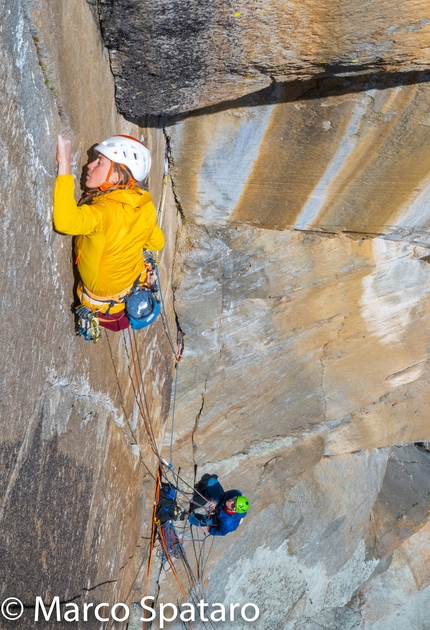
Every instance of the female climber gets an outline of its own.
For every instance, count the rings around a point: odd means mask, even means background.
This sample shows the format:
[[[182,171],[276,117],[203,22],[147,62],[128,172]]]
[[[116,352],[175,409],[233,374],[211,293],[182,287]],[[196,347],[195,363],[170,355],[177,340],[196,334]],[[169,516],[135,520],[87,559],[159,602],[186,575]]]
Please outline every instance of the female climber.
[[[116,135],[95,146],[96,159],[88,164],[85,184],[86,190],[77,204],[74,198],[74,179],[72,174],[70,141],[59,135],[57,149],[58,173],[55,187],[53,220],[56,231],[75,236],[76,264],[81,278],[76,290],[82,306],[77,309],[78,315],[90,318],[96,314],[101,326],[114,330],[122,330],[128,327],[130,321],[125,311],[125,300],[140,287],[145,286],[149,267],[143,257],[143,250],[161,250],[164,246],[164,236],[156,221],[156,211],[149,192],[136,185],[147,177],[151,162],[149,150],[136,139],[128,136]],[[138,308],[141,315],[151,310],[151,303]],[[151,293],[146,289],[146,296],[150,303]]]

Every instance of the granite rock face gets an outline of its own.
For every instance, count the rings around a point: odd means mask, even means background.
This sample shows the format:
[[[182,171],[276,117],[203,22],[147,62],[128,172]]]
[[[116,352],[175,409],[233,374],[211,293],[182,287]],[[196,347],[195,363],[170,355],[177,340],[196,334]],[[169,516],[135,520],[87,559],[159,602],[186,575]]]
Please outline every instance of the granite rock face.
[[[206,601],[223,603],[228,611],[230,604],[252,602],[258,605],[261,614],[254,627],[296,630],[326,628],[332,630],[360,628],[378,629],[410,623],[413,629],[425,630],[428,607],[428,563],[427,514],[430,504],[426,478],[430,471],[430,455],[413,446],[374,450],[320,459],[316,451],[314,460],[302,458],[302,469],[297,468],[298,450],[285,449],[285,457],[274,457],[264,466],[252,469],[247,460],[247,475],[242,478],[238,469],[232,477],[225,466],[215,468],[228,479],[241,480],[254,499],[253,508],[237,533],[216,540],[210,551],[205,569]],[[160,582],[160,598],[167,602],[175,586],[166,574]],[[237,614],[234,622],[241,630],[250,626]],[[317,444],[308,442],[301,453],[309,453]],[[265,501],[266,493],[272,489],[270,502]],[[192,558],[191,544],[186,542],[189,552]],[[197,620],[195,626],[200,628],[205,626]]]
[[[279,101],[269,106],[246,106],[179,120],[165,129],[170,141],[174,192],[184,220],[179,236],[173,279],[176,313],[187,338],[186,355],[180,369],[173,458],[190,481],[205,472],[217,473],[226,488],[239,487],[253,505],[239,532],[215,543],[206,571],[209,600],[227,603],[252,601],[262,607],[258,628],[388,628],[393,618],[424,630],[426,618],[414,609],[420,603],[428,613],[427,538],[429,499],[426,478],[430,457],[412,443],[428,440],[428,367],[429,267],[427,130],[428,89],[424,86],[402,85],[390,90],[326,95],[321,87],[298,102]],[[166,577],[161,582],[160,597],[166,599],[173,583]],[[415,566],[414,554],[427,559]]]
[[[205,227],[188,222],[182,228],[173,279],[176,311],[187,340],[186,355],[180,369],[173,459],[190,481],[206,472],[218,474],[225,488],[238,487],[250,499],[252,508],[238,532],[215,541],[205,568],[206,602],[257,603],[261,615],[255,627],[295,630],[325,628],[383,628],[391,623],[395,601],[400,618],[423,630],[426,623],[415,607],[421,604],[428,611],[428,543],[425,532],[428,526],[430,454],[414,446],[397,447],[393,445],[424,440],[428,433],[428,339],[426,322],[429,312],[427,249],[407,243],[381,239],[354,239],[344,236],[324,237],[318,234],[258,229],[249,226]],[[166,602],[175,586],[167,575],[159,583],[159,599]],[[239,619],[234,622],[240,629],[248,626]]]
[[[380,73],[382,84],[386,74],[427,71],[430,59],[429,44],[430,18],[425,0],[414,0],[400,6],[392,0],[365,3],[345,0],[335,5],[311,2],[276,0],[270,3],[259,0],[212,0],[184,2],[177,0],[99,0],[99,11],[104,37],[110,52],[112,67],[116,81],[118,106],[125,115],[137,117],[147,114],[176,114],[232,100],[268,87],[274,82],[290,82],[341,75],[354,77],[369,73]]]
[[[330,97],[320,84],[305,94],[303,88],[296,90],[296,102],[283,102],[283,89],[279,88],[276,101],[271,105],[245,106],[186,119],[168,127],[176,170],[175,191],[186,219],[201,225],[247,225],[276,230],[293,229],[383,235],[425,245],[430,243],[428,210],[430,202],[429,158],[430,128],[430,91],[428,85],[404,85],[381,91],[369,82],[360,93],[350,94],[346,83],[338,83],[339,93]]]
[[[187,360],[182,368],[176,446],[178,461],[201,464],[239,457],[266,443],[269,452],[286,439],[294,439],[309,433],[318,434],[324,442],[324,452],[329,455],[424,440],[430,430],[428,419],[428,349],[427,320],[430,316],[430,297],[428,279],[427,249],[399,242],[376,239],[356,240],[345,237],[326,238],[308,233],[263,230],[249,227],[208,228],[184,226],[175,300],[177,314],[187,336]],[[190,427],[190,418],[198,419]]]
[[[156,464],[138,408],[137,382],[132,380],[130,339],[125,335],[105,334],[96,345],[75,337],[75,323],[71,308],[74,283],[71,238],[55,233],[52,226],[52,195],[56,172],[55,149],[58,132],[73,139],[74,165],[78,193],[80,172],[92,144],[116,132],[138,135],[147,132],[120,118],[115,107],[113,82],[98,26],[87,2],[24,2],[3,3],[0,9],[2,29],[1,46],[1,168],[5,175],[1,183],[3,271],[1,275],[2,321],[0,476],[1,601],[18,596],[27,607],[21,620],[10,624],[17,628],[33,628],[34,601],[37,594],[48,604],[57,595],[62,602],[130,602],[132,587],[147,548],[144,540],[151,518]],[[159,437],[168,411],[173,357],[160,320],[150,335],[144,332],[137,336],[137,347],[143,371],[148,404],[156,433]],[[153,136],[154,174],[151,186],[156,204],[159,200],[164,148]],[[176,221],[166,213],[171,243]],[[162,278],[171,265],[168,251],[161,267]],[[100,627],[81,620],[75,627]]]
[[[429,453],[413,444],[429,440],[428,400],[430,307],[429,271],[428,88],[409,84],[382,91],[341,78],[312,84],[273,88],[270,106],[262,101],[175,122],[167,126],[173,191],[169,190],[163,224],[168,242],[160,267],[165,294],[172,332],[176,316],[186,335],[185,356],[180,365],[172,461],[190,483],[204,472],[216,472],[225,487],[240,487],[253,505],[239,531],[214,543],[205,568],[203,584],[208,602],[255,602],[262,612],[255,629],[426,629],[429,607]],[[157,464],[140,414],[130,337],[108,333],[94,346],[74,336],[71,240],[52,231],[51,215],[56,133],[71,134],[77,179],[91,145],[114,132],[145,136],[155,160],[148,187],[159,202],[165,141],[161,130],[142,129],[120,117],[114,106],[114,86],[98,26],[99,11],[107,41],[133,36],[111,59],[115,73],[133,49],[159,78],[165,59],[177,82],[179,101],[189,109],[212,102],[208,61],[193,54],[215,23],[232,47],[209,40],[207,50],[245,61],[252,78],[225,66],[217,98],[240,96],[272,80],[290,80],[286,57],[274,73],[275,56],[308,35],[307,20],[316,26],[308,40],[310,56],[290,64],[300,79],[315,75],[316,62],[354,72],[420,69],[426,58],[427,18],[420,3],[392,9],[390,23],[376,17],[385,5],[339,7],[339,25],[332,25],[320,9],[315,20],[308,5],[289,6],[295,27],[283,34],[269,23],[280,7],[262,7],[260,39],[248,12],[253,5],[156,5],[113,3],[20,0],[2,11],[2,167],[9,177],[1,191],[3,208],[2,341],[1,505],[1,598],[18,595],[28,607],[39,594],[47,604],[57,594],[63,602],[138,602],[145,590],[147,550]],[[136,337],[147,402],[157,441],[168,451],[172,435],[168,421],[174,360],[161,320]],[[158,25],[153,34],[166,47],[164,56],[142,46],[139,29],[130,31],[128,19]],[[152,586],[160,601],[176,601],[178,586],[157,564]],[[170,42],[195,27],[195,41],[184,41],[175,66],[169,62]],[[268,62],[259,70],[230,36],[239,37]],[[171,91],[153,80],[154,92],[179,111]],[[150,110],[129,95],[123,100],[117,83],[118,104],[135,101],[139,116]],[[179,26],[169,35],[167,25],[175,7]],[[35,627],[27,607],[21,628]],[[340,35],[328,43],[330,26]],[[388,36],[395,42],[391,48],[381,46]]]

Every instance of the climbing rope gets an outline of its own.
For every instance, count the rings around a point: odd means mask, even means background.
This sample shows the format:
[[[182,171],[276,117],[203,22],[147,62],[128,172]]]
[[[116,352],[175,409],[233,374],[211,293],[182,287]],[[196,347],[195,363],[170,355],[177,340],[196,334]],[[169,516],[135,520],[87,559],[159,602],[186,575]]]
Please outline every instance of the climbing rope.
[[[176,350],[173,340],[169,324],[162,290],[160,277],[157,263],[155,266],[155,269],[157,281],[157,285],[160,299],[161,313],[165,330],[167,336],[173,353],[175,358],[178,363],[181,361],[183,350],[183,340],[184,334],[178,326],[178,330],[177,345]]]
[[[154,503],[153,510],[153,514],[151,530],[151,536],[149,552],[148,556],[147,573],[147,584],[145,596],[149,596],[151,575],[152,563],[152,556],[154,548],[156,534],[157,530],[156,523],[156,515],[157,505],[159,500],[161,481],[161,471],[159,467],[158,471],[156,483],[156,490]],[[145,619],[143,626],[143,630],[145,630],[147,621]]]
[[[167,191],[167,187],[169,176],[169,159],[168,161],[169,145],[167,141],[165,146],[164,169],[164,173],[162,185],[162,190],[158,213],[157,221],[161,229],[162,223],[163,218],[166,195]]]
[[[176,406],[177,388],[178,376],[179,368],[179,364],[180,363],[176,362],[175,367],[174,391],[173,393],[172,416],[171,430],[170,451],[170,464],[172,467],[173,459],[173,448],[174,430],[175,410]]]
[[[150,592],[151,571],[154,554],[158,557],[164,570],[171,570],[179,587],[183,600],[187,600],[186,591],[173,561],[180,562],[189,583],[189,597],[201,599],[204,595],[201,584],[206,560],[205,549],[207,534],[202,537],[194,535],[192,526],[184,520],[182,526],[170,520],[163,524],[157,521],[157,509],[160,499],[160,491],[163,478],[169,483],[169,476],[173,481],[173,486],[176,491],[175,501],[177,506],[182,508],[179,497],[184,499],[184,507],[181,511],[182,514],[186,512],[194,497],[199,496],[203,504],[196,502],[199,507],[204,509],[206,498],[180,476],[173,466],[173,443],[175,427],[175,417],[179,368],[184,349],[184,335],[178,326],[176,347],[174,343],[168,319],[157,261],[154,265],[156,278],[154,289],[159,295],[163,326],[175,360],[175,376],[173,386],[172,413],[170,449],[170,462],[161,457],[157,444],[145,393],[143,373],[139,359],[135,331],[128,328],[129,345],[132,368],[130,374],[134,389],[139,412],[142,418],[150,446],[159,463],[156,485],[148,560],[146,595]],[[169,173],[168,172],[168,146],[166,142],[162,191],[158,214],[158,222],[161,227],[163,219]],[[196,567],[196,575],[187,558],[184,545],[189,542],[193,544]],[[198,554],[196,544],[202,546]],[[146,628],[146,619],[142,628]]]
[[[128,329],[130,348],[136,381],[135,387],[137,388],[137,399],[138,407],[142,417],[148,436],[151,447],[154,453],[160,461],[160,454],[156,442],[149,414],[144,397],[143,388],[143,378],[139,362],[136,357],[137,353],[134,348],[133,340],[136,342],[135,336],[132,336],[129,327]]]
[[[178,559],[182,557],[183,551],[182,546],[172,522],[168,520],[168,522],[164,524],[159,526],[163,533],[163,537],[165,544],[165,550],[163,546],[161,553],[157,554],[163,565],[167,561],[166,552],[172,558]]]

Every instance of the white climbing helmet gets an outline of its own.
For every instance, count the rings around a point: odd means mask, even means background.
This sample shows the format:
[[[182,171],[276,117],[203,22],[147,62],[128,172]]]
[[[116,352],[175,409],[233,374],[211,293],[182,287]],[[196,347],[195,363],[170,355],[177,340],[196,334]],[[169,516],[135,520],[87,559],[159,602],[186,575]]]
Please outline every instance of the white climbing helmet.
[[[138,140],[130,136],[120,135],[115,135],[105,140],[96,146],[95,150],[103,155],[113,162],[125,165],[131,172],[136,181],[143,181],[147,176],[151,167],[151,155],[149,150]]]

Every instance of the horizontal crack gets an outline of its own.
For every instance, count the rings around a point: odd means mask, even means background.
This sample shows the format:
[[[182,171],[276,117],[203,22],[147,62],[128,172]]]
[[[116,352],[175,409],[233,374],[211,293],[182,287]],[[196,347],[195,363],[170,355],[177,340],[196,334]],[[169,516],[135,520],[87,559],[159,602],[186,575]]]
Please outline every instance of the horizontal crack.
[[[86,592],[89,592],[94,590],[106,584],[115,583],[119,580],[108,580],[94,586],[90,588],[83,588],[82,590]]]
[[[65,605],[72,602],[77,599],[81,598],[83,596],[81,595],[77,595],[67,600],[59,600],[59,605]],[[23,604],[24,609],[35,609],[36,605],[37,604]],[[43,601],[43,605],[45,608],[50,606],[53,603],[44,603]]]

